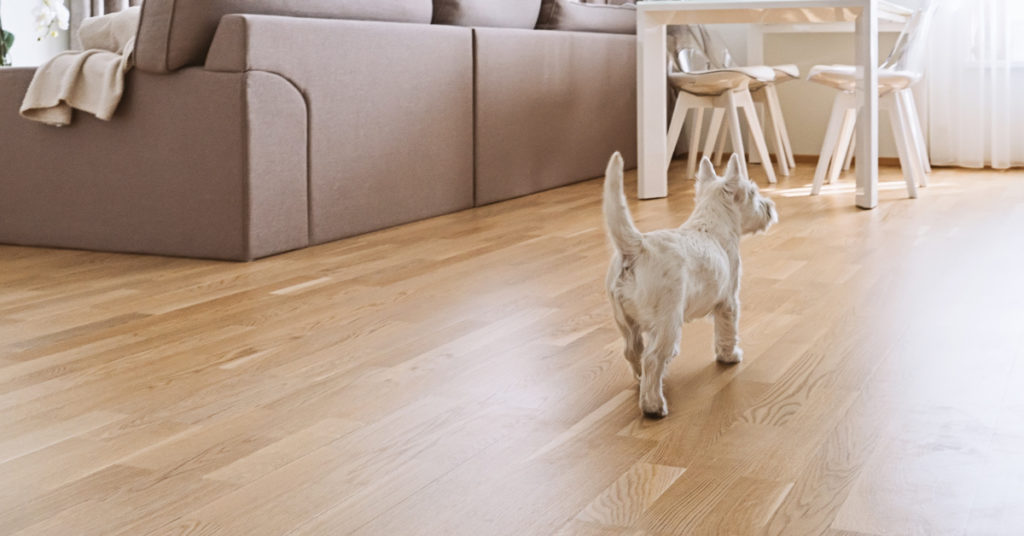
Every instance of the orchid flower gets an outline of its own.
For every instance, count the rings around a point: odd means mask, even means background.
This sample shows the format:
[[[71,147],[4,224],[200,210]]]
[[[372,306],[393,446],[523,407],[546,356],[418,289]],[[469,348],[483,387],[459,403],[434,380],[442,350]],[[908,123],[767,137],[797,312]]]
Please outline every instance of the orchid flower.
[[[67,30],[69,26],[70,13],[68,9],[64,4],[63,0],[40,0],[39,4],[33,11],[36,18],[36,24],[37,40],[41,40],[48,36],[58,36],[58,30]]]

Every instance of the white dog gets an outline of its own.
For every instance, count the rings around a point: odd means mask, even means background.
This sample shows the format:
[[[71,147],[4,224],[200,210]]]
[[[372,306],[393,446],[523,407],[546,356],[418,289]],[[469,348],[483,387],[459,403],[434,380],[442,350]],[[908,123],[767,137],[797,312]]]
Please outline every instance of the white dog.
[[[718,178],[710,161],[704,157],[697,176],[695,209],[689,219],[677,229],[640,233],[633,223],[623,191],[623,161],[619,153],[614,153],[606,169],[603,208],[608,234],[616,250],[609,268],[606,283],[616,322],[625,339],[625,355],[640,383],[640,407],[644,414],[653,417],[664,417],[668,412],[662,389],[663,374],[670,360],[678,354],[682,323],[714,313],[715,353],[719,363],[738,363],[743,357],[738,346],[739,292],[741,269],[739,247],[741,235],[765,230],[778,220],[774,202],[761,195],[756,185],[744,176],[739,155],[732,154],[724,179]]]

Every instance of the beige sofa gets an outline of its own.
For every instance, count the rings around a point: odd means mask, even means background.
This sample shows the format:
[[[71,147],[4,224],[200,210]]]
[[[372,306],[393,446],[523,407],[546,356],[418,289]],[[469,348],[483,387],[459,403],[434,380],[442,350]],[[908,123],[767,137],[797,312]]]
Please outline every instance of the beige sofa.
[[[534,27],[628,32],[631,13],[623,7],[578,5],[564,0],[306,0],[145,0],[140,24],[135,69],[129,73],[124,100],[110,123],[77,113],[71,126],[57,129],[18,118],[16,110],[34,72],[30,69],[0,69],[0,243],[237,260],[248,260],[506,199],[598,176],[609,153],[618,149],[635,162],[635,37],[629,34],[538,29]]]

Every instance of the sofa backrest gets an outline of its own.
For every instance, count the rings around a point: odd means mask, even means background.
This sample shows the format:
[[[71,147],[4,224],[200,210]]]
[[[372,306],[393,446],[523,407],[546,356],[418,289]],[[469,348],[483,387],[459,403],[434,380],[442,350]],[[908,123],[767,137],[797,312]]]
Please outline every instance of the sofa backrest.
[[[636,4],[626,0],[544,0],[537,25],[538,29],[630,34],[636,32]]]
[[[532,29],[536,26],[541,7],[541,0],[433,0],[434,7],[433,20],[434,24],[442,24],[462,26],[497,27]]]
[[[403,22],[430,23],[433,9],[432,0],[146,0],[143,5],[135,53],[136,67],[142,70],[159,73],[173,71],[186,66],[202,65],[222,15],[235,13]]]
[[[496,27],[594,32],[601,33],[635,33],[636,10],[635,0],[433,0],[433,23],[477,27]]]

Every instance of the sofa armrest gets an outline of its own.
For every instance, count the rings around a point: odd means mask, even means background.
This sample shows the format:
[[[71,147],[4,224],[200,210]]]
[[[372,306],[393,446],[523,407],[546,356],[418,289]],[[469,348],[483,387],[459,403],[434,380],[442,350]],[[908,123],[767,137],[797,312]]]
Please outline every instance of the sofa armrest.
[[[248,32],[249,22],[246,15],[227,15],[222,18],[216,32],[207,55],[205,66],[206,70],[221,72],[243,72],[250,69],[250,45]]]
[[[473,202],[473,88],[472,31],[468,28],[433,25],[249,15],[229,15],[222,18],[205,64],[207,70],[234,72],[258,70],[275,73],[292,82],[304,96],[309,110],[310,228],[312,242],[319,243],[471,207]]]
[[[0,69],[0,185],[0,243],[237,260],[248,260],[308,245],[306,193],[306,109],[301,95],[282,77],[265,72],[215,73],[191,67],[165,76],[133,71],[127,75],[125,96],[110,122],[76,111],[71,126],[56,128],[19,118],[17,110],[35,70],[31,69]]]

